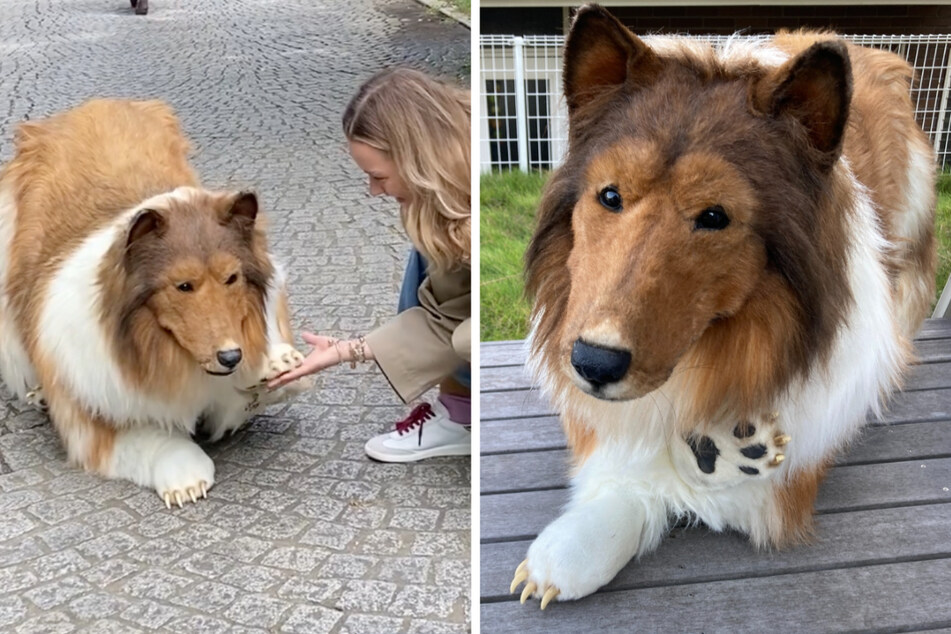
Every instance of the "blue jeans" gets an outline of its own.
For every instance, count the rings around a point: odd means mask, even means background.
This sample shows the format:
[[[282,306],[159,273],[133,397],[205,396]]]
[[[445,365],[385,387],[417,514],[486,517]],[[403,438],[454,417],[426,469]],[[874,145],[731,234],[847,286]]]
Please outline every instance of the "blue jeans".
[[[401,287],[398,305],[398,312],[402,312],[410,308],[420,305],[418,298],[418,290],[426,276],[427,262],[417,249],[413,248],[410,252]],[[465,387],[471,389],[471,373],[469,364],[462,364],[454,372],[452,377]]]

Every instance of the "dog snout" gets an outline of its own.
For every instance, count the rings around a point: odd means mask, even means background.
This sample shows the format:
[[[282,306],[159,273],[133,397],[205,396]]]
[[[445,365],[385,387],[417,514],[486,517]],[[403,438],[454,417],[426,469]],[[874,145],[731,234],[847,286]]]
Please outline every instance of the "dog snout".
[[[240,362],[242,358],[242,352],[240,348],[234,348],[232,349],[218,351],[216,356],[219,363],[224,367],[231,369],[235,368]]]
[[[632,356],[630,351],[597,346],[585,342],[579,338],[573,343],[571,355],[571,363],[579,375],[597,389],[610,384],[616,383],[624,377],[630,366]]]

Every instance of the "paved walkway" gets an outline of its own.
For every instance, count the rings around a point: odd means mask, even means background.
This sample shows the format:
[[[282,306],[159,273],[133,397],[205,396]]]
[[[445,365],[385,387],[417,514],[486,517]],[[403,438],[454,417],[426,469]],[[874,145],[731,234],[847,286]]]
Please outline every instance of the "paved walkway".
[[[46,418],[3,395],[0,401],[0,632],[129,632],[159,629],[180,632],[465,632],[469,614],[469,462],[462,459],[438,459],[411,466],[374,464],[364,456],[361,445],[406,412],[375,368],[337,369],[320,378],[316,391],[289,406],[270,410],[237,437],[209,448],[218,466],[218,482],[207,500],[183,510],[166,511],[155,494],[125,482],[106,481],[66,467],[62,449]],[[466,77],[469,71],[469,30],[432,14],[410,0],[152,0],[148,17],[133,16],[127,0],[3,0],[0,28],[0,161],[11,158],[13,125],[21,119],[41,117],[92,96],[161,97],[174,104],[195,147],[194,162],[208,187],[254,187],[269,215],[271,242],[290,270],[294,325],[341,335],[367,331],[393,314],[406,245],[392,202],[369,200],[364,179],[346,156],[338,122],[345,103],[360,82],[378,68],[400,62],[448,76]]]

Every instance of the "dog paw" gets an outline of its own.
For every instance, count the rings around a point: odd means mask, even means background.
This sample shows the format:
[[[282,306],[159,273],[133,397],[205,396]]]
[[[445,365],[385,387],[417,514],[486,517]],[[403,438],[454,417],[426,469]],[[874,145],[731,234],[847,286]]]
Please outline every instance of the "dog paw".
[[[523,602],[530,597],[538,598],[544,608],[552,601],[574,600],[591,594],[611,581],[637,550],[645,525],[645,501],[633,498],[626,492],[615,493],[604,489],[600,495],[571,508],[547,526],[529,547],[525,563],[518,567],[510,589],[513,593],[521,583],[525,583],[521,596]]]
[[[268,356],[265,374],[259,382],[266,383],[287,372],[300,366],[303,362],[304,356],[292,346],[286,343],[281,343],[270,346],[268,352]]]
[[[702,434],[693,434],[684,439],[690,453],[689,459],[680,461],[681,471],[692,472],[692,479],[702,485],[715,486],[727,486],[752,479],[769,478],[785,460],[785,449],[792,438],[779,429],[777,412],[762,416],[758,421],[740,421],[731,428],[711,429]]]
[[[42,387],[37,386],[25,394],[25,401],[31,406],[43,412],[48,412],[48,405]]]
[[[530,597],[540,596],[540,609],[544,610],[550,602],[558,597],[560,591],[557,586],[549,584],[539,588],[536,582],[530,580],[531,572],[528,567],[528,559],[522,561],[516,569],[514,577],[509,590],[510,594],[515,593],[519,585],[526,581],[520,597],[520,603],[524,604],[526,600]]]
[[[207,497],[207,492],[214,484],[215,470],[214,463],[199,446],[189,441],[169,448],[159,455],[153,469],[155,490],[169,510],[174,502],[180,509],[187,500],[195,503],[198,499]]]

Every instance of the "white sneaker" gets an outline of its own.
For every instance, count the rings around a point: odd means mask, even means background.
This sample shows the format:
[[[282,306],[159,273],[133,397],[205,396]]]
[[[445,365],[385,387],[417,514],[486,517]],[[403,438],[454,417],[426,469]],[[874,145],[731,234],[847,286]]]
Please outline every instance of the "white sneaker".
[[[414,408],[407,418],[397,423],[394,431],[371,438],[365,445],[366,454],[376,460],[384,462],[411,462],[436,456],[471,455],[471,433],[469,427],[451,421],[444,405],[437,400],[432,405],[424,403]]]

